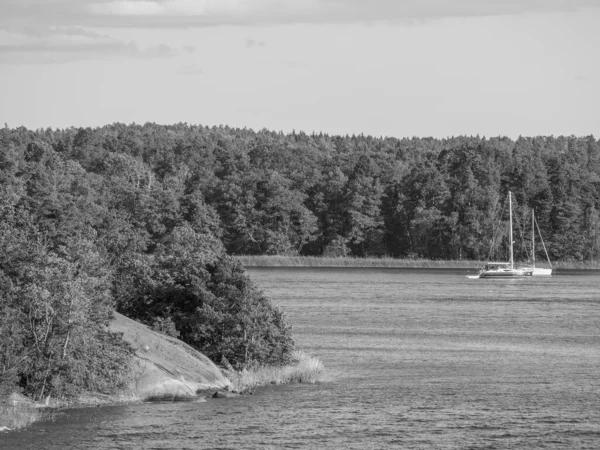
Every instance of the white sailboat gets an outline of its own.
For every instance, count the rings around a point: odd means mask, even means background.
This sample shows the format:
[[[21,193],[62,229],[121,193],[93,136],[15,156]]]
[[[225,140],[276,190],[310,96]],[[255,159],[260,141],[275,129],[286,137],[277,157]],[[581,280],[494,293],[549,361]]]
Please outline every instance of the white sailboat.
[[[532,209],[532,264],[521,267],[525,270],[531,271],[533,276],[552,276],[553,268],[546,248],[538,225],[535,219],[535,214]],[[545,252],[546,257],[548,262],[549,268],[536,267],[535,250],[535,233],[536,229],[537,229],[541,242]]]
[[[527,268],[515,267],[513,251],[513,238],[512,215],[512,196],[509,190],[509,237],[510,257],[509,262],[487,262],[483,269],[482,268],[477,276],[466,276],[469,278],[516,278],[531,277],[533,273],[532,268]]]

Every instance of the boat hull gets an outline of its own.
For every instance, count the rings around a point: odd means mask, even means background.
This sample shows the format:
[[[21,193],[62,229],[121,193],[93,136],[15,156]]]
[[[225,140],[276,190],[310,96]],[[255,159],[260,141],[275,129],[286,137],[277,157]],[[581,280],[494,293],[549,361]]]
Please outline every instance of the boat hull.
[[[538,277],[541,276],[552,276],[552,273],[553,269],[549,268],[539,268],[535,267],[537,268],[524,268],[524,269],[532,272],[532,276]]]
[[[502,271],[485,271],[480,274],[479,278],[517,278],[532,277],[532,271],[518,270],[504,270]]]

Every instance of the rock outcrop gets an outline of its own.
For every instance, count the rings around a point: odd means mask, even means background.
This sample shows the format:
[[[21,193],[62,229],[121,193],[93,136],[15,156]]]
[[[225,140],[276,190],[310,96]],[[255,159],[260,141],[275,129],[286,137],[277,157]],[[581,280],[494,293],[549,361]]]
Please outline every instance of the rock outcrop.
[[[131,392],[143,400],[202,401],[204,397],[199,397],[196,393],[211,389],[228,390],[231,386],[230,382],[216,365],[201,353],[179,340],[156,332],[146,326],[115,312],[115,319],[110,326],[111,331],[123,333],[124,339],[132,345],[136,350],[134,369],[134,379],[131,385]]]

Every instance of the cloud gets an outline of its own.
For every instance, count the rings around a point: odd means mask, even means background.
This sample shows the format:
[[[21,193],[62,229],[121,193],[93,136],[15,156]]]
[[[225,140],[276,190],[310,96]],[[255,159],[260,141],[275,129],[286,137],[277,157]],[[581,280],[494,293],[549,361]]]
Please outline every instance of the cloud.
[[[83,37],[93,39],[100,39],[111,38],[106,34],[97,32],[77,26],[71,26],[61,27],[45,25],[36,25],[26,24],[22,26],[10,26],[4,27],[4,31],[9,33],[18,34],[31,37],[44,38],[59,36]]]
[[[113,0],[96,2],[92,1],[89,7],[92,13],[107,16],[144,17],[160,17],[164,18],[183,17],[212,20],[212,18],[241,17],[280,8],[284,2],[288,9],[294,9],[294,5],[299,2],[295,0],[285,2],[274,0],[155,0]],[[314,0],[304,0],[305,3],[318,3]]]
[[[378,21],[397,21],[426,20],[434,18],[518,14],[530,12],[573,11],[582,8],[599,8],[600,4],[597,0],[388,0],[2,0],[0,7],[0,27],[21,26],[102,27],[195,27],[225,25],[243,25],[305,23],[338,23]]]
[[[205,71],[201,68],[195,65],[186,65],[181,67],[178,71],[179,74],[184,75],[203,75]]]
[[[45,63],[66,62],[74,60],[114,57],[123,58],[161,58],[178,56],[184,53],[193,52],[194,48],[190,46],[178,48],[162,44],[144,47],[133,41],[126,42],[106,35],[75,27],[61,28],[48,27],[31,30],[25,30],[18,32],[0,31],[0,62],[9,63],[31,63],[38,62]]]
[[[257,41],[253,39],[246,39],[245,42],[245,47],[247,48],[264,47],[266,44],[262,41]]]
[[[102,31],[119,28],[126,29],[157,28],[174,29],[228,25],[236,26],[271,25],[305,23],[317,24],[336,23],[365,23],[382,21],[401,23],[411,23],[441,18],[518,14],[532,12],[573,11],[583,8],[600,8],[599,0],[326,0],[0,0],[0,61],[19,61],[37,52],[51,61],[59,54],[65,59],[79,57],[92,58],[101,56],[152,57],[170,57],[195,51],[193,46],[175,47],[164,44],[143,48],[134,42],[125,42],[108,35]],[[245,43],[247,49],[264,46],[264,42],[248,39]]]
[[[172,47],[165,44],[159,44],[159,45],[140,48],[136,45],[135,46],[133,54],[130,56],[137,56],[154,58],[159,57],[173,57],[180,56],[183,52],[178,48]]]

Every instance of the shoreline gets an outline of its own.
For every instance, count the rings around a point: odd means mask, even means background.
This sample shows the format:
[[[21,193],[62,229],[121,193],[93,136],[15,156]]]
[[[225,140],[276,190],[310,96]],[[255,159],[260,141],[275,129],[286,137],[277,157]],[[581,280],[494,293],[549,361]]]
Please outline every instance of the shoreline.
[[[252,255],[231,255],[239,260],[244,267],[302,267],[341,268],[345,267],[366,268],[390,268],[457,269],[476,269],[484,265],[486,261],[468,260],[436,260],[382,257],[378,258],[336,257],[306,256]],[[552,264],[552,268],[556,270],[600,270],[600,262],[584,261],[559,261]],[[537,267],[551,268],[547,263],[539,263]]]
[[[214,399],[225,399],[248,395],[252,395],[255,389],[269,386],[286,384],[317,383],[323,381],[325,371],[322,362],[317,358],[309,355],[300,350],[295,350],[295,363],[280,367],[270,366],[262,366],[250,370],[246,369],[239,371],[220,369],[224,377],[229,381],[230,385],[221,387],[215,386],[197,390],[194,396],[168,396],[153,395],[139,396],[134,393],[125,391],[109,395],[93,394],[84,394],[75,400],[65,401],[50,399],[47,404],[37,403],[20,394],[13,394],[8,398],[13,397],[19,400],[0,403],[0,433],[12,432],[25,429],[34,423],[54,420],[55,415],[60,415],[62,411],[83,408],[89,408],[132,405],[147,403],[204,402]]]
[[[110,394],[84,391],[74,398],[63,399],[47,397],[45,401],[39,402],[16,392],[0,397],[0,433],[11,432],[26,428],[33,423],[52,420],[64,410],[149,403],[176,402],[204,402],[211,398],[230,398],[253,393],[256,388],[272,385],[304,383],[316,383],[323,380],[324,368],[320,360],[296,348],[289,364],[282,366],[259,366],[237,371],[230,367],[223,367],[216,364],[203,354],[178,339],[158,332],[141,323],[114,312],[114,317],[108,328],[113,332],[118,333],[135,349],[128,386]]]

